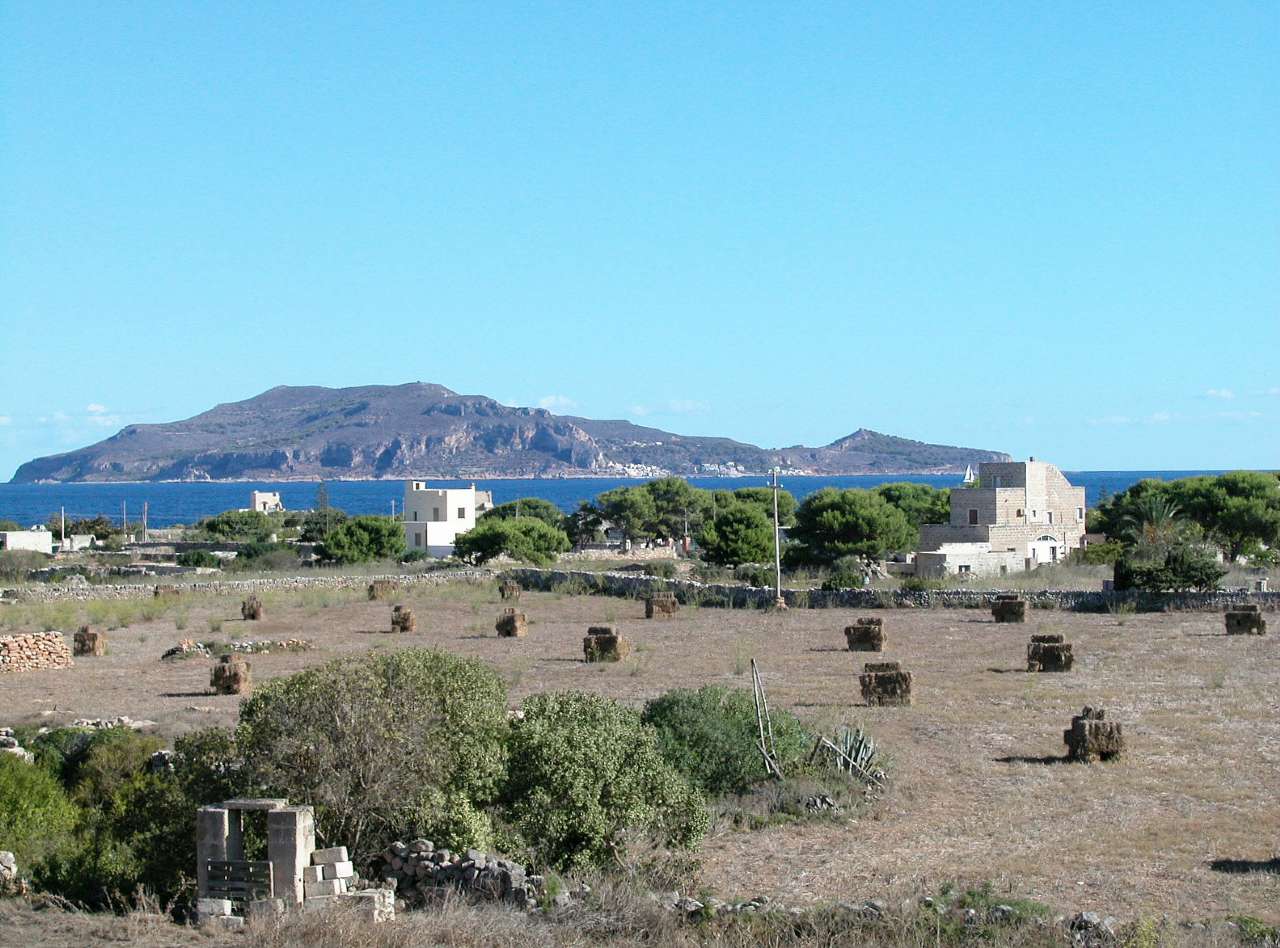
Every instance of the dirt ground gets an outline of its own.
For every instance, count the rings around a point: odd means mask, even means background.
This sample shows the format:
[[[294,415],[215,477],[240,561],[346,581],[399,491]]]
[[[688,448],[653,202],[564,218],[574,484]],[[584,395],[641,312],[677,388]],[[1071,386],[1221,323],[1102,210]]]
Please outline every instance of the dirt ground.
[[[672,687],[749,683],[749,658],[758,659],[771,700],[826,728],[861,722],[889,754],[892,786],[865,819],[722,833],[703,844],[704,883],[723,897],[770,895],[791,904],[925,891],[947,880],[986,881],[1065,911],[1094,910],[1123,917],[1166,914],[1179,919],[1245,914],[1280,923],[1280,808],[1274,799],[1280,770],[1280,646],[1277,637],[1226,637],[1220,613],[1093,615],[1033,610],[1026,625],[997,625],[978,610],[885,610],[886,659],[899,660],[914,674],[915,704],[905,708],[863,708],[856,675],[869,655],[845,652],[841,629],[864,611],[795,609],[784,614],[685,608],[673,621],[645,621],[642,601],[525,593],[520,605],[532,622],[527,640],[498,639],[492,626],[501,606],[493,586],[456,585],[412,592],[402,599],[418,614],[416,635],[385,635],[392,605],[348,593],[268,595],[263,622],[240,622],[238,600],[185,596],[165,614],[112,631],[108,656],[78,659],[72,670],[0,675],[0,725],[126,715],[152,720],[168,736],[208,724],[234,725],[239,698],[208,694],[210,659],[160,662],[160,653],[182,639],[309,639],[311,651],[250,656],[257,681],[369,649],[430,645],[490,662],[506,677],[513,705],[532,692],[582,688],[639,704]],[[1129,750],[1120,761],[1092,766],[1060,764],[1063,728],[1088,703],[1123,723]],[[1061,632],[1076,650],[1071,674],[1025,674],[1025,644],[1033,632]],[[637,645],[633,657],[617,666],[583,664],[581,640],[588,624],[613,623]],[[40,609],[10,615],[7,631],[40,629]]]

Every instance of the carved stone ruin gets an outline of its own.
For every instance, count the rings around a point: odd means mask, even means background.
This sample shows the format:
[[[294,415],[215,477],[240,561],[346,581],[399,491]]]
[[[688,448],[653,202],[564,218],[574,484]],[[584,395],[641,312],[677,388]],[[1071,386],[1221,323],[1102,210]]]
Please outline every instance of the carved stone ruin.
[[[1120,755],[1124,748],[1121,723],[1105,720],[1105,710],[1086,706],[1079,715],[1072,718],[1071,727],[1064,731],[1064,741],[1068,749],[1068,760],[1087,763],[1099,760],[1110,760]]]
[[[262,619],[264,611],[263,605],[260,599],[255,595],[250,595],[247,599],[242,602],[241,611],[242,619],[246,621],[258,621]]]
[[[1062,634],[1038,634],[1032,636],[1027,648],[1027,672],[1069,672],[1073,664],[1072,644],[1065,642]]]
[[[1246,604],[1233,606],[1225,614],[1225,627],[1227,635],[1266,635],[1267,622],[1261,613],[1260,607],[1256,604]]]
[[[252,685],[251,666],[242,655],[232,653],[221,656],[219,663],[212,668],[210,683],[216,694],[241,694],[249,692]]]
[[[375,580],[368,585],[368,597],[369,601],[374,601],[388,598],[394,594],[398,588],[395,582],[387,580]]]
[[[495,624],[495,628],[499,637],[526,637],[528,629],[528,622],[525,614],[512,608],[505,608],[499,616]]]
[[[1022,623],[1026,622],[1027,602],[1017,595],[1005,594],[999,594],[991,605],[991,611],[994,621],[998,623]]]
[[[391,632],[396,633],[412,633],[416,631],[416,620],[412,610],[402,605],[395,605],[393,609],[391,620]]]
[[[878,617],[861,617],[856,620],[854,625],[848,626],[844,629],[848,651],[869,651],[878,652],[883,650],[883,620]]]
[[[512,580],[504,580],[499,585],[498,589],[501,600],[505,601],[518,602],[521,594],[521,588],[519,584]]]
[[[899,662],[865,663],[863,673],[860,677],[861,692],[865,703],[870,706],[911,705],[911,700],[912,673],[902,670]]]
[[[679,612],[679,603],[674,593],[669,591],[655,592],[645,599],[645,619],[665,619],[672,618]]]
[[[589,627],[587,636],[583,640],[584,655],[587,662],[615,662],[620,661],[629,655],[631,648],[630,642],[621,635],[616,633],[611,625],[610,626]]]
[[[107,637],[105,631],[88,625],[83,625],[75,633],[73,639],[73,653],[77,656],[90,656],[99,657],[107,654]]]

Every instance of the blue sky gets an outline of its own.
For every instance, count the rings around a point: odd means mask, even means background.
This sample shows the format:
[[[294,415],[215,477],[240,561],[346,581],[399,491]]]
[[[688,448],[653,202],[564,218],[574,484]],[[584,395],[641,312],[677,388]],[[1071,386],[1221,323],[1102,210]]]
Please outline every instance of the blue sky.
[[[282,384],[345,385],[418,381],[594,417],[624,417],[686,433],[722,434],[768,446],[825,443],[860,428],[1051,459],[1070,469],[1280,467],[1280,3],[1006,4],[232,4],[0,4],[0,479],[28,458],[89,444],[128,423],[169,421]]]

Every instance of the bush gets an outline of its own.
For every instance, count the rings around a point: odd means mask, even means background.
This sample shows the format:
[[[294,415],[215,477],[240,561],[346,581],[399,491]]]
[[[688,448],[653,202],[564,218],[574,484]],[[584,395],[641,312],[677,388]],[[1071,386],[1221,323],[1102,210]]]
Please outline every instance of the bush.
[[[944,584],[941,580],[931,579],[915,576],[902,577],[899,586],[902,591],[912,593],[920,593],[941,590]]]
[[[502,679],[487,664],[434,650],[412,649],[390,654],[373,654],[354,660],[346,658],[284,678],[267,681],[242,706],[236,741],[253,782],[271,793],[316,806],[317,830],[322,839],[338,840],[356,850],[372,852],[393,841],[432,795],[457,793],[481,808],[497,797],[504,770],[507,729],[506,692]]]
[[[891,551],[909,549],[914,545],[917,531],[902,511],[871,490],[828,488],[813,493],[798,507],[795,526],[788,533],[793,542],[786,551],[786,559],[790,565],[828,565],[843,557],[853,555],[879,558]]]
[[[260,511],[252,510],[229,510],[198,522],[197,528],[212,536],[224,541],[265,542],[276,530],[276,525],[270,516]]]
[[[545,566],[555,561],[558,554],[568,551],[571,545],[564,530],[550,526],[541,520],[531,517],[492,519],[485,517],[476,527],[459,536],[455,543],[455,555],[466,562],[478,565],[503,554],[524,562]]]
[[[1123,556],[1125,549],[1124,544],[1118,541],[1109,540],[1101,543],[1094,543],[1073,552],[1072,557],[1078,562],[1088,565],[1115,565]]]
[[[1212,550],[1203,545],[1191,543],[1178,543],[1167,549],[1161,558],[1143,561],[1140,553],[1132,551],[1117,562],[1114,573],[1116,591],[1135,589],[1155,593],[1169,591],[1179,592],[1188,590],[1213,591],[1227,571],[1220,566]]]
[[[826,591],[838,591],[843,589],[860,588],[864,586],[865,573],[863,559],[855,557],[842,557],[833,563],[830,574],[822,581],[821,588]]]
[[[403,821],[404,837],[421,837],[431,839],[437,847],[460,851],[472,848],[483,850],[495,850],[495,829],[490,814],[479,808],[464,795],[457,792],[444,793],[432,787],[418,802],[415,810]]]
[[[37,863],[70,843],[76,820],[76,809],[55,777],[44,768],[30,764],[11,754],[0,754],[0,846],[14,852],[20,869],[25,873]]]
[[[374,516],[360,516],[347,521],[330,531],[316,551],[322,558],[342,563],[355,563],[386,559],[398,560],[405,552],[406,548],[404,529],[400,521],[388,517]]]
[[[176,558],[177,565],[194,568],[220,568],[222,562],[218,557],[207,551],[201,550],[191,550],[179,554]]]
[[[734,568],[734,578],[738,581],[753,587],[767,588],[775,585],[776,579],[775,568],[769,565],[754,563],[743,563]]]
[[[748,691],[717,686],[705,686],[695,690],[684,689],[672,690],[648,703],[641,719],[656,730],[659,748],[663,758],[694,786],[710,796],[742,793],[768,776],[758,746],[758,727],[753,697]],[[814,739],[795,716],[773,708],[771,712],[778,762],[785,773],[799,765],[811,748]]]
[[[773,525],[769,516],[762,507],[749,503],[735,503],[724,510],[720,510],[710,522],[705,524],[699,539],[703,557],[709,562],[724,565],[732,565],[764,559],[772,555],[775,536]]]
[[[643,565],[643,573],[648,576],[666,579],[671,579],[675,577],[677,573],[676,565],[673,561],[665,560],[649,561]]]
[[[0,580],[8,582],[17,582],[24,581],[32,572],[44,568],[50,558],[39,552],[27,550],[0,550]]]
[[[536,858],[553,867],[567,869],[606,865],[623,846],[622,833],[629,830],[656,834],[668,845],[692,847],[704,836],[709,819],[701,796],[660,756],[655,731],[642,723],[639,713],[605,697],[578,692],[536,694],[525,701],[523,718],[512,725],[509,772],[504,797],[506,817],[529,843]]]

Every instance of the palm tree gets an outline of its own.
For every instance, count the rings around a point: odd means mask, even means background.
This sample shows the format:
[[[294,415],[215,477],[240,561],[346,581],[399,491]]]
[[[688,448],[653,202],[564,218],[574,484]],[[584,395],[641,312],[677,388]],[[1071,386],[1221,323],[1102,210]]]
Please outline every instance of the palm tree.
[[[1176,540],[1182,532],[1186,522],[1181,516],[1181,509],[1175,501],[1158,494],[1146,494],[1135,501],[1131,510],[1121,519],[1124,535],[1135,544],[1158,546],[1166,545]]]

